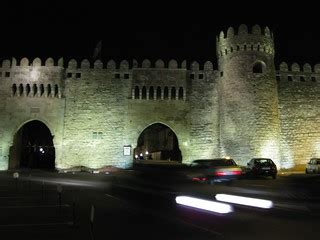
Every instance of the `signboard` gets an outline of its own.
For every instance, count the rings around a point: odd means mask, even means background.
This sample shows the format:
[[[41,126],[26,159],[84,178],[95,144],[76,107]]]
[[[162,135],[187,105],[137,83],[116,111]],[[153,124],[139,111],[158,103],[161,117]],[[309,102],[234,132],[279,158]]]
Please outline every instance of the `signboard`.
[[[124,156],[130,156],[131,154],[131,146],[124,146],[123,148],[123,152]]]

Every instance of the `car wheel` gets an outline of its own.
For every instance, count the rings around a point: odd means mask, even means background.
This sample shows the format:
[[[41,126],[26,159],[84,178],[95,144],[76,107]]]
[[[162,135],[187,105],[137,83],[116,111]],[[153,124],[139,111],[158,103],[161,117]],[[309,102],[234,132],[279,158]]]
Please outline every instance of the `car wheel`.
[[[308,174],[309,174],[309,173],[308,169],[305,169],[305,173]]]

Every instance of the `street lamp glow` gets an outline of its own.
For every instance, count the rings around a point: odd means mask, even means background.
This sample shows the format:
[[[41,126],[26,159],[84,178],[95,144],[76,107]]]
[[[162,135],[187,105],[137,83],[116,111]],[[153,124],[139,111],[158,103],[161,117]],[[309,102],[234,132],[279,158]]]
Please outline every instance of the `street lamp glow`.
[[[147,151],[144,153],[147,155],[150,153]]]
[[[141,152],[140,154],[141,158],[143,155]]]

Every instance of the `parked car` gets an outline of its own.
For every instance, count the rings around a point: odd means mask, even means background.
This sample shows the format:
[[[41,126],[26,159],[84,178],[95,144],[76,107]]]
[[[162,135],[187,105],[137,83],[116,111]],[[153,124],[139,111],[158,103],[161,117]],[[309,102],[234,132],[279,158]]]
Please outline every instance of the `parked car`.
[[[276,179],[277,173],[277,167],[275,163],[269,158],[252,158],[247,164],[247,175],[255,177],[262,176],[270,176],[274,179]]]
[[[197,181],[206,182],[210,184],[213,184],[217,182],[229,182],[229,183],[233,180],[237,179],[241,176],[242,172],[241,168],[239,167],[233,159],[221,158],[214,159],[202,159],[194,160],[190,165],[190,171],[188,175],[192,180]]]
[[[320,158],[311,158],[309,162],[306,165],[305,173],[307,174],[310,173],[320,173]]]

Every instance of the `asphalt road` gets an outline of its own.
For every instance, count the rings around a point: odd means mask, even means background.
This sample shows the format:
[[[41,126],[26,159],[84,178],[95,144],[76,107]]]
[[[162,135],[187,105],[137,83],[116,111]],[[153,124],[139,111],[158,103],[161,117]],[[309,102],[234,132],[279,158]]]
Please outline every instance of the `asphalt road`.
[[[65,174],[34,171],[30,172],[21,172],[18,180],[12,179],[12,172],[0,172],[0,234],[8,239],[124,239],[132,238],[137,239],[291,239],[308,239],[317,238],[320,234],[319,224],[320,209],[319,186],[320,176],[303,174],[284,176],[279,176],[276,180],[268,179],[245,179],[235,182],[230,186],[219,184],[213,186],[187,181],[172,173],[135,171],[124,171],[108,174],[69,173]],[[232,204],[233,212],[226,214],[219,214],[180,205],[175,202],[175,196],[191,196],[207,200],[214,200],[217,193],[224,193],[264,199],[273,201],[273,206],[270,210]],[[62,191],[60,196],[57,185],[61,185]]]

